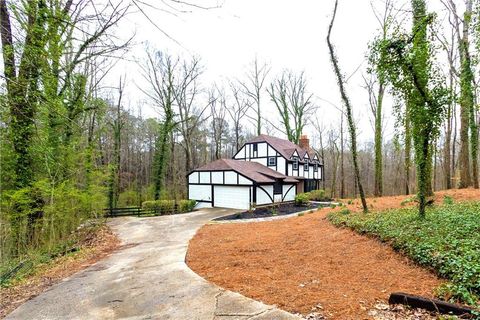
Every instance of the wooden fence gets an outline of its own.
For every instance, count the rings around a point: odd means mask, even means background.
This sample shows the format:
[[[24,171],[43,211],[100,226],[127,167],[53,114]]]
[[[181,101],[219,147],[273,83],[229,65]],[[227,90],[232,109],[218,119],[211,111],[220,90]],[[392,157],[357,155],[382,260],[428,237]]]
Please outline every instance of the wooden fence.
[[[105,215],[105,216],[110,217],[131,216],[137,216],[151,214],[158,214],[153,210],[147,210],[143,209],[140,207],[122,207],[118,208],[108,208],[104,209]]]
[[[173,208],[173,211],[165,212],[160,211],[160,209],[156,210],[152,209],[144,209],[140,207],[127,207],[111,208],[107,208],[103,209],[105,213],[105,216],[110,217],[131,216],[154,215],[165,215],[172,214],[185,213],[179,211],[179,207],[176,203]]]

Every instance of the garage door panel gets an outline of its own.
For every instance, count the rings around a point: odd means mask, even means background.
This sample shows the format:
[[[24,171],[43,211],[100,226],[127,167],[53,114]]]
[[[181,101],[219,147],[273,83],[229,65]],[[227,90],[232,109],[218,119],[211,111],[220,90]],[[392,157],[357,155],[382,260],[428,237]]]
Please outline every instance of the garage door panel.
[[[220,207],[240,209],[249,209],[250,203],[250,187],[224,186],[214,186],[214,207]]]

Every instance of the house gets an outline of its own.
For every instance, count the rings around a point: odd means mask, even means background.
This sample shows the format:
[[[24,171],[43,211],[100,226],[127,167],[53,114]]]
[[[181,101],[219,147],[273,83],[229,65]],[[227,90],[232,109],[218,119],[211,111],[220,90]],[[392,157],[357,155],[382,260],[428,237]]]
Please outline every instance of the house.
[[[240,209],[249,209],[252,204],[265,205],[280,202],[293,201],[297,193],[306,192],[319,188],[319,184],[323,177],[323,164],[316,153],[310,148],[308,138],[302,134],[298,145],[286,140],[262,134],[244,144],[231,159],[222,159],[214,161],[194,170],[188,174],[188,198],[198,201],[197,207],[220,207]]]

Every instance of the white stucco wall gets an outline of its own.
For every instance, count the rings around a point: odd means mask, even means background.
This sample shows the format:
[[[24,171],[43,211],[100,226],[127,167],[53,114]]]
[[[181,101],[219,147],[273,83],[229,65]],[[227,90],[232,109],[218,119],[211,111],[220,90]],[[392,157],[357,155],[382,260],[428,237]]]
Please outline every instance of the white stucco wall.
[[[189,199],[198,200],[210,201],[212,200],[211,195],[211,185],[190,185],[188,186],[189,190]]]
[[[271,200],[270,197],[266,194],[268,193],[273,199],[273,186],[271,185],[262,185],[263,190],[259,187],[256,188],[256,204],[259,205],[269,204],[273,202]],[[267,193],[264,192],[266,191]]]
[[[290,184],[288,185],[283,185],[283,189],[282,191],[284,199],[283,201],[293,201],[295,198],[295,191],[296,189],[294,185]]]

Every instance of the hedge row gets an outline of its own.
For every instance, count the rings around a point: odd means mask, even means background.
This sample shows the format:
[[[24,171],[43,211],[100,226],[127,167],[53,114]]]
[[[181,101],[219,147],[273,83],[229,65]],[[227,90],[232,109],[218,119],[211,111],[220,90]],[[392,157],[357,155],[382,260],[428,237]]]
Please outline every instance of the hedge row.
[[[192,212],[196,204],[196,200],[181,200],[177,201],[173,200],[156,200],[154,201],[146,201],[142,203],[142,209],[147,210],[151,210],[162,215],[179,213]]]

